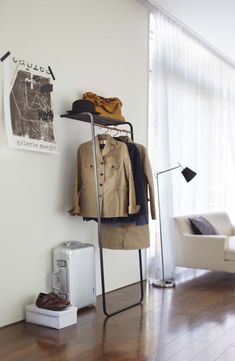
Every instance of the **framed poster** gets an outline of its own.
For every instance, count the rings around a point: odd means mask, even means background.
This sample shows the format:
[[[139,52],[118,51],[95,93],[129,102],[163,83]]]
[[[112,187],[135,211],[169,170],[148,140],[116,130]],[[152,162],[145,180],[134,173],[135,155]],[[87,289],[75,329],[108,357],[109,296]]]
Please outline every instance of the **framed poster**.
[[[57,154],[57,148],[54,133],[54,115],[52,103],[53,85],[53,80],[52,75],[48,68],[28,61],[23,59],[18,58],[11,54],[3,63],[3,85],[4,107],[4,113],[8,142],[10,147],[27,150]]]

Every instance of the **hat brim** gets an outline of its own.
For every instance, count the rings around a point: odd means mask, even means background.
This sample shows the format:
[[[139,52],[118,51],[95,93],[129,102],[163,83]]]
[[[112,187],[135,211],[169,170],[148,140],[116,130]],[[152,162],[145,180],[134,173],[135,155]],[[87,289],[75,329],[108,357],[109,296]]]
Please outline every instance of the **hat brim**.
[[[77,114],[85,113],[89,113],[97,115],[101,114],[98,112],[86,111],[82,111],[78,112],[78,111],[69,110],[68,112],[67,110],[67,113],[76,115]]]

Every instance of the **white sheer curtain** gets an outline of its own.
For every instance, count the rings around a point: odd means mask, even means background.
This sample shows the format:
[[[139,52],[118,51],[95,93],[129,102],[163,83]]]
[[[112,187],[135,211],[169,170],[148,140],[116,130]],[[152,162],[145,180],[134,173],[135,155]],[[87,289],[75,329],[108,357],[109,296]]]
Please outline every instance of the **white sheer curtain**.
[[[178,162],[196,171],[197,175],[191,183],[186,183],[179,169],[160,177],[161,210],[163,225],[163,236],[166,277],[172,277],[174,272],[174,237],[172,217],[183,214],[192,214],[224,209],[235,222],[235,204],[233,195],[235,184],[235,70],[212,52],[198,40],[163,13],[158,10],[151,19],[150,59],[149,150],[150,157],[154,170],[162,170],[175,166]],[[161,277],[161,267],[159,256],[160,249],[157,222],[151,222],[152,244],[148,254],[148,271],[150,280]]]

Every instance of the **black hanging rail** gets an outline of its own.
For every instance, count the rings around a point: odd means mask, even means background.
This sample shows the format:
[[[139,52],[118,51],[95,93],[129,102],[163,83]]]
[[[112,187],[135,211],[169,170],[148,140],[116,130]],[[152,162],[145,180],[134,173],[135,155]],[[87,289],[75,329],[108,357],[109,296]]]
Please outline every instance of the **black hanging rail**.
[[[103,310],[104,314],[108,317],[112,316],[136,306],[141,304],[143,300],[144,296],[143,278],[142,263],[142,258],[141,249],[138,250],[139,260],[140,284],[140,300],[134,304],[128,306],[111,313],[107,312],[106,299],[105,282],[104,271],[104,267],[103,250],[102,241],[101,226],[102,228],[101,220],[101,216],[99,200],[99,190],[98,179],[97,160],[96,156],[95,135],[95,126],[100,126],[104,127],[108,129],[112,129],[111,126],[128,125],[130,129],[131,139],[134,140],[133,131],[133,125],[129,122],[125,122],[118,120],[110,118],[103,117],[86,112],[85,113],[73,114],[62,114],[61,117],[68,118],[84,122],[91,123],[91,132],[93,148],[93,158],[95,173],[96,195],[97,214],[98,224],[98,238],[100,254],[100,262],[101,278],[102,292]],[[128,132],[123,129],[118,129],[121,131]]]

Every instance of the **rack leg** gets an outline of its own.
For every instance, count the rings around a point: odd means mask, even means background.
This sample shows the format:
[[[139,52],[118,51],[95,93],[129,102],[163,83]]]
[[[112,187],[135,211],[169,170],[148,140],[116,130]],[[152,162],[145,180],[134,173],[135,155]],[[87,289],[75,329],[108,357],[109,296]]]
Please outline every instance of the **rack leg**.
[[[108,313],[106,305],[106,299],[105,284],[104,271],[103,248],[102,246],[101,221],[100,203],[99,190],[98,174],[97,165],[96,148],[95,139],[95,127],[93,115],[90,113],[86,113],[89,115],[91,122],[91,130],[93,150],[94,173],[95,177],[96,193],[97,216],[98,222],[98,238],[100,254],[100,262],[101,278],[102,292],[103,310],[104,314],[108,317],[110,317],[124,311],[141,304],[143,300],[144,295],[143,280],[142,264],[142,260],[141,249],[138,250],[139,254],[139,260],[140,282],[140,294],[141,294],[139,302],[120,309],[112,313]],[[132,140],[133,138],[133,128],[132,131]]]

